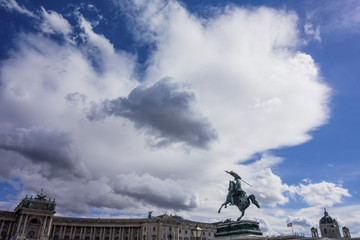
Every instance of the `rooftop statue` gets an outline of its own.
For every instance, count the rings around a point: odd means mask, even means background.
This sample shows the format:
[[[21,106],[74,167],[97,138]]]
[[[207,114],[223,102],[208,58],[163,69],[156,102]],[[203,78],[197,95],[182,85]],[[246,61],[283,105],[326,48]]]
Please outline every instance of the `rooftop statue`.
[[[242,180],[240,176],[236,173],[232,171],[224,171],[226,172],[234,177],[234,181],[229,180],[229,184],[228,193],[226,199],[226,200],[221,206],[218,211],[219,214],[224,205],[226,209],[228,204],[237,206],[241,213],[241,215],[237,220],[239,222],[244,215],[245,211],[249,206],[251,201],[256,207],[260,208],[260,206],[255,197],[253,194],[247,196],[245,191],[242,190],[241,185],[241,181],[251,186],[251,185]]]
[[[46,195],[43,195],[42,191],[43,193],[43,189],[41,189],[41,193],[37,195],[37,198],[35,199],[40,200],[46,200]]]

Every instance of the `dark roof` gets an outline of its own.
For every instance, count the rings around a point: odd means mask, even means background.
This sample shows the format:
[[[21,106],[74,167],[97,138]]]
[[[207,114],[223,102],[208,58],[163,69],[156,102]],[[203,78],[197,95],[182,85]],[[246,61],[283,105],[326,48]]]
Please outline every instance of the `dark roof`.
[[[325,208],[324,211],[324,216],[320,219],[319,223],[320,221],[320,224],[336,224],[336,225],[338,224],[335,218],[331,217],[326,210]]]

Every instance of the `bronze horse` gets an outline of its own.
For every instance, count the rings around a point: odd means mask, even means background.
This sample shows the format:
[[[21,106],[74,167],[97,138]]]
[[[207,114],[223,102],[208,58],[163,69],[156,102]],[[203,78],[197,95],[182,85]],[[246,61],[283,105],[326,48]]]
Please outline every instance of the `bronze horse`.
[[[249,206],[250,204],[250,200],[256,207],[260,208],[260,206],[255,197],[253,194],[249,195],[248,197],[244,194],[237,194],[234,199],[235,200],[234,203],[232,203],[231,198],[231,192],[229,192],[227,196],[226,200],[221,206],[218,211],[219,214],[221,210],[224,205],[226,209],[227,207],[227,205],[236,205],[241,212],[242,213],[240,217],[236,220],[239,222],[244,215],[245,211]]]

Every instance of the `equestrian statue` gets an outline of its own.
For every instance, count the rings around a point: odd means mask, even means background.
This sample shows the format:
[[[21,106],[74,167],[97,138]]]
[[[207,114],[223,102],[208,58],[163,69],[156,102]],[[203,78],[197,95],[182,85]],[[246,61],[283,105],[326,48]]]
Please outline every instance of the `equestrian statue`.
[[[218,211],[219,214],[224,205],[226,209],[228,204],[237,206],[241,213],[241,215],[237,220],[239,222],[244,215],[245,211],[249,206],[251,201],[251,203],[252,203],[259,208],[260,208],[260,206],[255,197],[253,194],[247,196],[245,191],[242,190],[240,180],[247,184],[251,186],[251,185],[242,180],[240,176],[236,173],[232,171],[224,171],[227,173],[233,176],[234,177],[234,181],[229,180],[229,184],[228,193],[226,199],[226,200],[221,206]]]

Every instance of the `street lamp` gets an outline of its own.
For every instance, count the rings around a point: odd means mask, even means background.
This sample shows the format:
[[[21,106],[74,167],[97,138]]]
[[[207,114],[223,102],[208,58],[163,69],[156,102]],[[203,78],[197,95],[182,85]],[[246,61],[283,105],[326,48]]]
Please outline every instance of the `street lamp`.
[[[193,230],[192,228],[192,234],[194,235],[195,239],[196,240],[200,240],[201,234],[202,234],[202,230],[197,224],[196,226]]]

